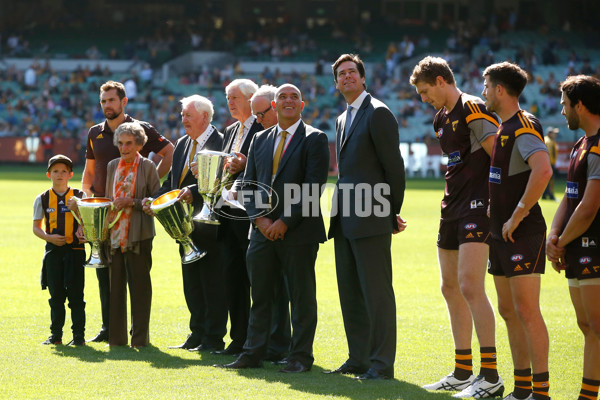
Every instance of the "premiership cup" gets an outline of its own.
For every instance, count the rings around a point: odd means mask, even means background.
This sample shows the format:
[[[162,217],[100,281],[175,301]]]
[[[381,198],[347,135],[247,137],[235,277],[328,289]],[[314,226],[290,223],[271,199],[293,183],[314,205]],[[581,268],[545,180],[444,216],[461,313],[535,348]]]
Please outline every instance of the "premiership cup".
[[[232,176],[225,167],[226,161],[228,157],[236,157],[235,153],[228,153],[206,150],[202,150],[196,154],[195,159],[198,169],[198,190],[204,201],[201,212],[194,217],[194,221],[216,225],[220,224],[215,215],[214,208],[224,186],[231,182]]]
[[[99,255],[99,248],[100,244],[108,239],[109,235],[109,229],[111,229],[121,216],[122,210],[118,212],[116,218],[109,224],[107,218],[109,210],[113,208],[112,202],[109,198],[99,197],[94,198],[89,198],[79,199],[77,202],[78,211],[72,213],[74,217],[83,228],[84,235],[86,239],[91,245],[91,254],[85,266],[93,268],[107,268],[102,262]]]
[[[206,251],[200,251],[189,237],[194,228],[191,216],[191,206],[183,201],[179,201],[177,197],[181,190],[177,189],[168,192],[153,200],[150,205],[151,210],[163,226],[167,233],[174,239],[180,242],[183,248],[183,254],[181,260],[183,264],[188,264],[198,260],[206,255]]]

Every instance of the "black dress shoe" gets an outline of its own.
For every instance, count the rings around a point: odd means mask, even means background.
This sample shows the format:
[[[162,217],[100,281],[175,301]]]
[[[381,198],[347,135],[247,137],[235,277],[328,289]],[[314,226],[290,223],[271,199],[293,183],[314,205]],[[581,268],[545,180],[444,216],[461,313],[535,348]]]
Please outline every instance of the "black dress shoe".
[[[279,365],[286,364],[288,360],[286,355],[282,353],[270,353],[272,354],[267,354],[267,355],[264,359],[264,361],[268,361],[275,365]]]
[[[214,352],[223,350],[224,346],[223,344],[219,345],[207,344],[201,344],[194,348],[188,349],[190,352],[207,351]]]
[[[328,374],[348,374],[361,375],[367,372],[368,368],[365,368],[354,366],[350,364],[349,365],[349,361],[347,361],[338,368],[333,370],[322,371],[323,373]]]
[[[173,346],[169,346],[168,349],[188,349],[186,350],[192,349],[198,347],[201,343],[201,339],[198,338],[190,334],[187,338],[185,342],[179,345]]]
[[[279,370],[279,372],[286,373],[299,373],[306,372],[310,371],[311,367],[309,365],[308,367],[303,365],[303,364],[296,360],[290,360],[292,361],[288,361],[287,365],[283,368]]]
[[[359,380],[382,380],[393,379],[393,372],[389,372],[387,373],[383,371],[370,368],[367,372],[354,378],[354,379]]]
[[[236,346],[229,346],[223,350],[217,350],[211,351],[211,354],[216,355],[226,355],[239,356],[243,351],[244,350],[240,347]]]
[[[89,342],[108,342],[109,337],[108,332],[107,330],[101,330],[95,337],[89,340]]]
[[[75,337],[66,345],[71,346],[85,346],[85,339],[82,337]]]
[[[254,368],[258,368],[262,367],[262,362],[257,362],[253,360],[249,357],[243,354],[238,357],[237,361],[227,364],[217,364],[213,365],[214,367],[230,369],[241,369]]]
[[[42,343],[42,344],[47,345],[53,344],[54,345],[62,344],[62,337],[60,337],[56,335],[52,335],[49,337],[43,342]]]

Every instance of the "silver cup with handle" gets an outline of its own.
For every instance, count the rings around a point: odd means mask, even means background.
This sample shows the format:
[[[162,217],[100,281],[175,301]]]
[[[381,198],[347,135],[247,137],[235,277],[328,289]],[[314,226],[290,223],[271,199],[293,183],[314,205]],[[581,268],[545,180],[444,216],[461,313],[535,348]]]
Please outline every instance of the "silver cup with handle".
[[[77,200],[77,210],[72,213],[74,217],[82,227],[86,239],[91,245],[91,254],[85,266],[92,268],[107,268],[102,262],[99,254],[100,244],[109,239],[109,231],[119,219],[123,210],[119,211],[113,221],[109,223],[107,218],[109,211],[114,207],[111,199],[103,197],[91,197]]]
[[[181,189],[177,189],[168,192],[151,201],[150,208],[156,217],[170,236],[181,244],[183,248],[183,253],[181,260],[183,264],[188,264],[198,260],[206,255],[206,251],[199,250],[192,241],[189,236],[194,228],[192,220],[192,207],[188,204],[177,199]]]
[[[198,190],[204,201],[202,209],[194,218],[194,221],[216,225],[220,224],[214,211],[215,206],[223,188],[232,181],[232,175],[225,169],[228,157],[236,157],[235,153],[229,153],[207,150],[202,150],[196,154],[195,159],[198,170]]]

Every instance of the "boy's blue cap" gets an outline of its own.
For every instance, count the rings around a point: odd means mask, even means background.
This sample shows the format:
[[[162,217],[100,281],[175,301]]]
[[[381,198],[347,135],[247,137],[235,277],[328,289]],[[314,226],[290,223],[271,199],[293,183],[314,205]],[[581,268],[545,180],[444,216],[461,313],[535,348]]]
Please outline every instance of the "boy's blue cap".
[[[58,154],[49,159],[47,171],[49,172],[52,166],[57,163],[62,163],[66,165],[72,170],[73,168],[73,164],[71,160],[71,159],[64,155],[60,154]]]

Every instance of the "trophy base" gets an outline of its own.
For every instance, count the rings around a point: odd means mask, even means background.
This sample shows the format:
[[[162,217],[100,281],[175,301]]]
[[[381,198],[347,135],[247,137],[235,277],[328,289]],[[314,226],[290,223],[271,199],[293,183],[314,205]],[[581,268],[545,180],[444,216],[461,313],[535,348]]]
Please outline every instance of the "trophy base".
[[[87,262],[85,266],[85,267],[98,269],[101,268],[107,268],[107,266],[103,264],[98,255],[90,255],[90,257]]]
[[[181,259],[182,264],[189,264],[201,259],[208,253],[203,250],[198,250],[192,241],[188,237],[187,240],[180,241],[183,248],[183,253]]]
[[[200,213],[193,217],[193,221],[207,224],[216,225],[220,225],[220,221],[218,221],[215,214],[205,203]]]

